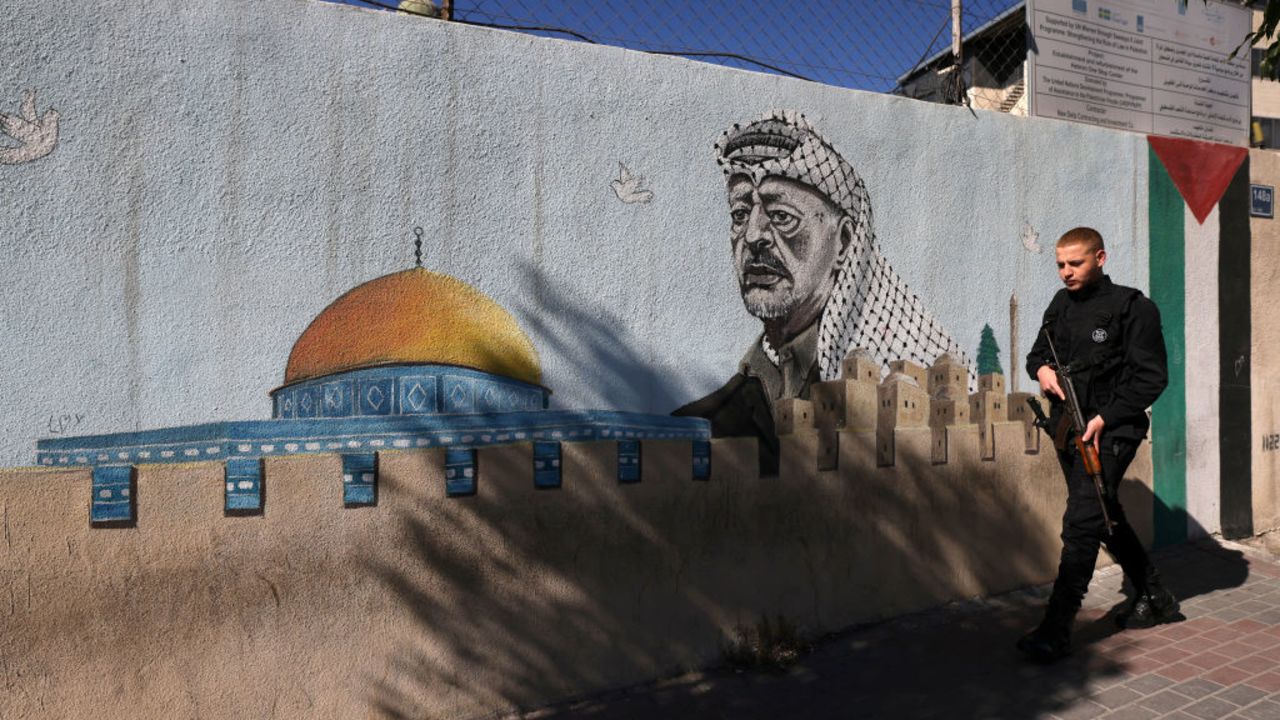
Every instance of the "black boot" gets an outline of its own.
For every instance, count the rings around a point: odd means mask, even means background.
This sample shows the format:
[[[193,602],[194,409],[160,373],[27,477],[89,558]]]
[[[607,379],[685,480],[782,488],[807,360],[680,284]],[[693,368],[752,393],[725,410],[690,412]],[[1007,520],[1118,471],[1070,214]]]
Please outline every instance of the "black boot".
[[[1137,595],[1131,602],[1116,618],[1116,623],[1119,627],[1128,629],[1147,628],[1161,624],[1174,622],[1184,619],[1180,612],[1180,606],[1176,598],[1160,582],[1158,573],[1153,568],[1149,572],[1143,589],[1136,591]]]
[[[1053,663],[1070,653],[1070,633],[1076,611],[1055,604],[1051,600],[1043,620],[1037,628],[1020,638],[1016,647],[1033,661],[1041,663]]]

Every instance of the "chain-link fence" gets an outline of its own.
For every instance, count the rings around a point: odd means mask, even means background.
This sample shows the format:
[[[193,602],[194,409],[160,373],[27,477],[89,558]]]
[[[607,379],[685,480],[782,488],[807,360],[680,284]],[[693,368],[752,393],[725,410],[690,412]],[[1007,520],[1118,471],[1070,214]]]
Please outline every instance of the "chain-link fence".
[[[1020,0],[792,0],[433,0],[331,0],[347,4],[386,9],[576,41],[614,45],[651,53],[680,56],[742,69],[779,74],[843,87],[898,94],[935,102],[965,103],[977,108],[1024,114],[1025,8]]]

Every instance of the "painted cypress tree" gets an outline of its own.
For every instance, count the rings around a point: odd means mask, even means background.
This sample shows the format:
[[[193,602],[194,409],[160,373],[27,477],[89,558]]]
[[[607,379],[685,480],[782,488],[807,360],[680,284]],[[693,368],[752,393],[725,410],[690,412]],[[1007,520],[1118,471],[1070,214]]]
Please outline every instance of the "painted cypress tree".
[[[983,375],[993,373],[1004,374],[999,358],[1000,350],[992,329],[988,324],[984,324],[981,335],[977,358],[977,371],[979,375]]]

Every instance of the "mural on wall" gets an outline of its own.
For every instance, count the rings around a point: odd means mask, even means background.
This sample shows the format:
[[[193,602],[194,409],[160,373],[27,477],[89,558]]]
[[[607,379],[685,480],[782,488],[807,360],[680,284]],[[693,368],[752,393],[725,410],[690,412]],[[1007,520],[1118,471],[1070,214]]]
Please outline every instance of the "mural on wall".
[[[716,145],[717,159],[727,180],[731,249],[742,301],[750,314],[759,319],[764,327],[725,386],[676,410],[674,415],[706,417],[715,436],[754,436],[760,438],[762,467],[777,467],[777,439],[771,408],[782,398],[808,398],[814,383],[839,378],[841,361],[856,349],[864,349],[884,369],[892,360],[909,360],[925,366],[947,353],[973,372],[966,354],[894,270],[877,248],[869,194],[863,181],[845,158],[811,126],[802,113],[777,110],[747,125],[734,124]]]
[[[550,410],[537,350],[512,315],[485,294],[456,278],[424,269],[420,264],[421,230],[417,228],[418,263],[413,268],[381,276],[350,289],[316,316],[293,345],[284,372],[284,384],[271,392],[273,411],[271,420],[222,422],[107,435],[47,438],[37,443],[37,463],[46,467],[93,467],[92,522],[106,524],[134,522],[133,465],[214,460],[224,462],[226,511],[231,514],[262,513],[264,498],[262,458],[324,452],[342,454],[342,500],[349,508],[377,503],[377,451],[391,449],[444,447],[446,495],[468,495],[476,492],[477,447],[532,441],[534,474],[539,487],[560,487],[560,442],[616,440],[619,482],[639,482],[641,439],[685,439],[694,441],[692,468],[696,479],[710,478],[709,435],[705,420],[608,411]]]
[[[36,112],[36,90],[26,90],[19,115],[14,115],[0,112],[0,129],[7,138],[17,142],[17,146],[0,145],[0,165],[16,165],[30,162],[49,155],[57,147],[59,114],[57,110],[51,108],[42,115]]]

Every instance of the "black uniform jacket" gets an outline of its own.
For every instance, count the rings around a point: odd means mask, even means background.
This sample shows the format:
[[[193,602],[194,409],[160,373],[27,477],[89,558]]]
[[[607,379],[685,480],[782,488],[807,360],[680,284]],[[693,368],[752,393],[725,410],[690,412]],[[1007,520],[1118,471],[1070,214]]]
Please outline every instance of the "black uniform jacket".
[[[1044,323],[1051,333],[1061,363],[1071,368],[1085,421],[1099,414],[1103,419],[1105,437],[1139,439],[1145,436],[1150,424],[1146,412],[1167,385],[1167,360],[1158,307],[1138,290],[1115,284],[1104,274],[1099,280],[1074,292],[1062,289],[1054,297],[1044,315]],[[1041,331],[1026,358],[1026,370],[1033,380],[1040,366],[1054,365],[1048,342]],[[1066,404],[1051,395],[1051,428],[1057,428]]]

